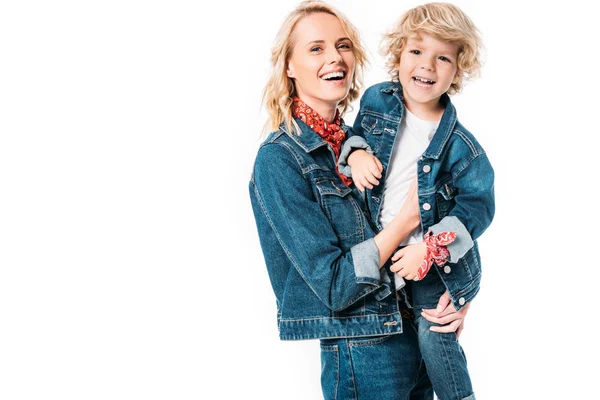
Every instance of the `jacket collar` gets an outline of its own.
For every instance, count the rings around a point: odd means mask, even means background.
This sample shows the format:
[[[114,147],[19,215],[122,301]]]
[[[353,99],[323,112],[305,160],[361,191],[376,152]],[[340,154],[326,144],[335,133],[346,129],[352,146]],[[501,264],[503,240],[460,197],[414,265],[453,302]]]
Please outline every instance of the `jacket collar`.
[[[441,102],[445,105],[445,110],[443,114],[439,125],[429,145],[423,155],[428,158],[435,159],[439,158],[457,123],[457,115],[455,107],[453,106],[449,97],[445,92],[441,97]],[[382,91],[380,92],[392,95],[403,105],[403,100],[402,87],[400,82],[391,82],[380,90]],[[399,108],[403,110],[403,106]]]
[[[301,119],[295,118],[294,119],[300,129],[300,133],[290,134],[283,123],[280,126],[280,131],[286,134],[306,152],[309,153],[322,146],[326,146],[327,142],[305,123]],[[341,123],[341,129],[347,134],[348,127],[344,123],[342,118]]]

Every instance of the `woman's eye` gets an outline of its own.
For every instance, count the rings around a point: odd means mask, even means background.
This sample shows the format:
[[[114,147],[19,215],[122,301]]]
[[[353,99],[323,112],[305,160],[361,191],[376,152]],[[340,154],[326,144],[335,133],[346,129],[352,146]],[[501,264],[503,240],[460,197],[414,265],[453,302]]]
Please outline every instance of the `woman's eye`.
[[[351,45],[346,43],[343,43],[339,45],[338,48],[343,49],[351,49]]]
[[[312,52],[316,52],[321,50],[323,49],[319,46],[315,46],[311,48],[310,51]]]

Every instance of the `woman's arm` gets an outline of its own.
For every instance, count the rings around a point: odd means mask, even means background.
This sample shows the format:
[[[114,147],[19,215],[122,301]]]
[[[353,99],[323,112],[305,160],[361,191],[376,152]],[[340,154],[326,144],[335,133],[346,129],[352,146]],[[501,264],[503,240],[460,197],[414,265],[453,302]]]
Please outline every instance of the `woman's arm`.
[[[380,265],[383,266],[402,242],[420,223],[420,218],[418,206],[417,189],[417,182],[415,177],[411,186],[406,200],[400,211],[392,221],[380,232],[374,238],[380,253]]]
[[[314,197],[311,184],[305,178],[292,151],[282,144],[270,144],[262,147],[257,157],[250,189],[253,208],[265,259],[269,262],[269,247],[275,245],[280,246],[303,279],[326,306],[335,311],[342,310],[361,298],[379,288],[383,284],[380,270],[397,246],[419,223],[417,204],[408,205],[401,210],[389,229],[385,229],[374,238],[357,244],[348,251],[343,251],[340,247],[340,241],[331,223],[318,202]]]

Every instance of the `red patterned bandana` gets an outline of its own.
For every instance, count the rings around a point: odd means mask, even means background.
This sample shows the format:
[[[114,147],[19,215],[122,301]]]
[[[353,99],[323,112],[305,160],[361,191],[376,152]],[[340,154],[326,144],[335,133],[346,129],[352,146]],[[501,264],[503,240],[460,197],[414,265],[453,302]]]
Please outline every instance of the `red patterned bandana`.
[[[336,171],[345,185],[348,186],[352,183],[352,179],[340,174],[337,168],[337,163],[339,156],[342,143],[346,136],[345,132],[340,127],[340,119],[339,110],[336,111],[336,115],[332,123],[328,123],[314,110],[297,97],[294,97],[292,107],[293,116],[300,119],[316,132],[322,138],[330,145],[334,152],[336,165]]]
[[[417,277],[413,280],[422,280],[426,275],[430,268],[434,263],[441,267],[445,264],[450,255],[450,254],[446,246],[451,243],[456,239],[456,232],[442,232],[434,236],[429,230],[423,238],[427,248],[427,252],[425,258],[423,259],[417,272]]]

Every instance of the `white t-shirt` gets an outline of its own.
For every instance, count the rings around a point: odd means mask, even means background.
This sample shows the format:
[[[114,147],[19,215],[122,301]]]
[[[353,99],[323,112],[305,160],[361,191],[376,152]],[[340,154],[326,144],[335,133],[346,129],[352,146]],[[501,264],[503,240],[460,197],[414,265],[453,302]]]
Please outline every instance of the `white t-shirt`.
[[[439,125],[439,121],[428,121],[420,119],[405,107],[403,116],[393,150],[383,191],[381,211],[379,217],[380,224],[385,228],[388,223],[392,221],[406,200],[412,180],[417,174],[417,162],[428,146]],[[414,244],[423,241],[423,231],[419,225],[400,245]]]

